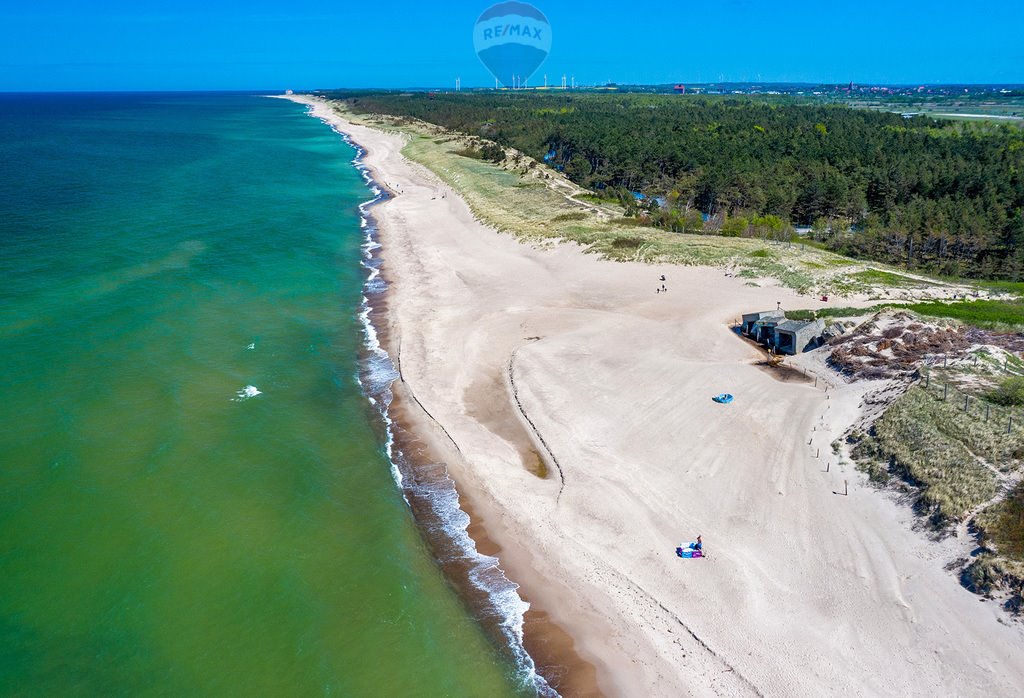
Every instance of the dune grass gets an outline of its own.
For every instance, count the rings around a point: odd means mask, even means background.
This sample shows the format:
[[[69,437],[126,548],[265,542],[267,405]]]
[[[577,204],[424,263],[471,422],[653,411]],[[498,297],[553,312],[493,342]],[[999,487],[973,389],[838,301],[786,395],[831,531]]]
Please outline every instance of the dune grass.
[[[1010,376],[1005,378],[992,390],[986,394],[986,399],[993,403],[1005,406],[1019,406],[1024,405],[1024,377],[1020,376]]]
[[[993,498],[997,491],[997,477],[981,460],[986,457],[1001,462],[1009,458],[1008,448],[1020,439],[1017,433],[1005,435],[1001,423],[995,420],[983,421],[980,411],[964,413],[961,400],[953,398],[944,400],[918,386],[912,388],[894,403],[875,424],[874,435],[877,445],[876,455],[889,459],[891,469],[921,487],[919,505],[935,526],[939,527],[961,519],[977,507]]]
[[[978,518],[978,524],[999,554],[1014,560],[1024,562],[1024,483],[1019,483],[1004,500],[985,511]]]
[[[883,286],[901,288],[918,288],[930,286],[928,282],[901,274],[872,268],[863,271],[857,272],[850,275],[853,280],[862,283],[866,286]]]
[[[888,305],[880,304],[872,306],[860,308],[854,307],[843,307],[839,306],[831,307],[827,307],[815,310],[804,309],[794,310],[786,310],[785,312],[787,319],[802,320],[811,320],[819,318],[825,319],[830,318],[840,319],[843,318],[854,318],[875,313],[887,307],[892,307]]]

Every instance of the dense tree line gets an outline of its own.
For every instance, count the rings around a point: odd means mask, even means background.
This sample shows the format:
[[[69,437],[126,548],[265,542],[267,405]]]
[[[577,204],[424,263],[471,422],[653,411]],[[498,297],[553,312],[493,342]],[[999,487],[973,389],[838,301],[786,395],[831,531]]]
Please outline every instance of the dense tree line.
[[[838,105],[665,95],[565,94],[437,94],[337,93],[358,111],[410,116],[516,148],[565,172],[573,181],[625,204],[629,213],[671,230],[737,235],[788,236],[794,226],[811,226],[814,237],[841,252],[956,276],[1024,278],[1024,130],[1012,125],[943,121]]]

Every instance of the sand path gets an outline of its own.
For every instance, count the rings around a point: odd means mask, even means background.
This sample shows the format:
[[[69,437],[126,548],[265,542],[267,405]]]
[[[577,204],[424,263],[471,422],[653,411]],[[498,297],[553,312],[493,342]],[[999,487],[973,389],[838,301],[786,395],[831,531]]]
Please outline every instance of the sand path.
[[[477,224],[464,202],[428,171],[400,156],[401,137],[331,118],[367,150],[366,163],[401,195],[376,208],[388,280],[391,351],[399,355],[406,386],[437,421],[421,418],[420,429],[432,439],[497,544],[510,577],[575,639],[579,653],[596,666],[601,689],[611,695],[652,696],[711,695],[1021,695],[1024,691],[1024,634],[991,603],[982,603],[943,568],[959,544],[931,542],[911,529],[911,513],[836,464],[828,444],[856,419],[865,385],[833,388],[777,380],[753,364],[757,352],[731,334],[726,324],[744,311],[816,305],[783,289],[750,286],[717,270],[604,262],[569,245],[542,252]],[[703,533],[709,559],[679,560],[672,548]],[[543,454],[552,472],[545,480],[528,471],[534,452]],[[737,395],[732,406],[717,406],[709,397],[725,390]],[[668,294],[655,294],[659,274],[667,275]]]

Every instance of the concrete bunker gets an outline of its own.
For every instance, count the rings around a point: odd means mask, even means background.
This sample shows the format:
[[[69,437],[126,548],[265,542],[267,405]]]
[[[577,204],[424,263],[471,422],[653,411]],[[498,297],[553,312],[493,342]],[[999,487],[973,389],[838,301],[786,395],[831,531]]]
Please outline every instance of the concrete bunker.
[[[806,321],[787,319],[783,311],[776,310],[744,314],[740,329],[743,334],[764,345],[777,353],[793,355],[815,348],[820,345],[822,335],[825,330],[825,322],[820,319]]]

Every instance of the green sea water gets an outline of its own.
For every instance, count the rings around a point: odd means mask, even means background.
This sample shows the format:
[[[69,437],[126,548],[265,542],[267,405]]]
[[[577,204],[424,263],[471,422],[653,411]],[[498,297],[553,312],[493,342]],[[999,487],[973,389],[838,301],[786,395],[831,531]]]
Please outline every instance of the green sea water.
[[[366,272],[360,265],[359,205],[370,194],[351,162],[355,150],[293,103],[240,95],[0,96],[0,547],[0,695],[185,695],[498,696],[522,693],[520,672],[488,637],[439,572],[391,475],[381,422],[356,382],[363,337],[358,312]]]

